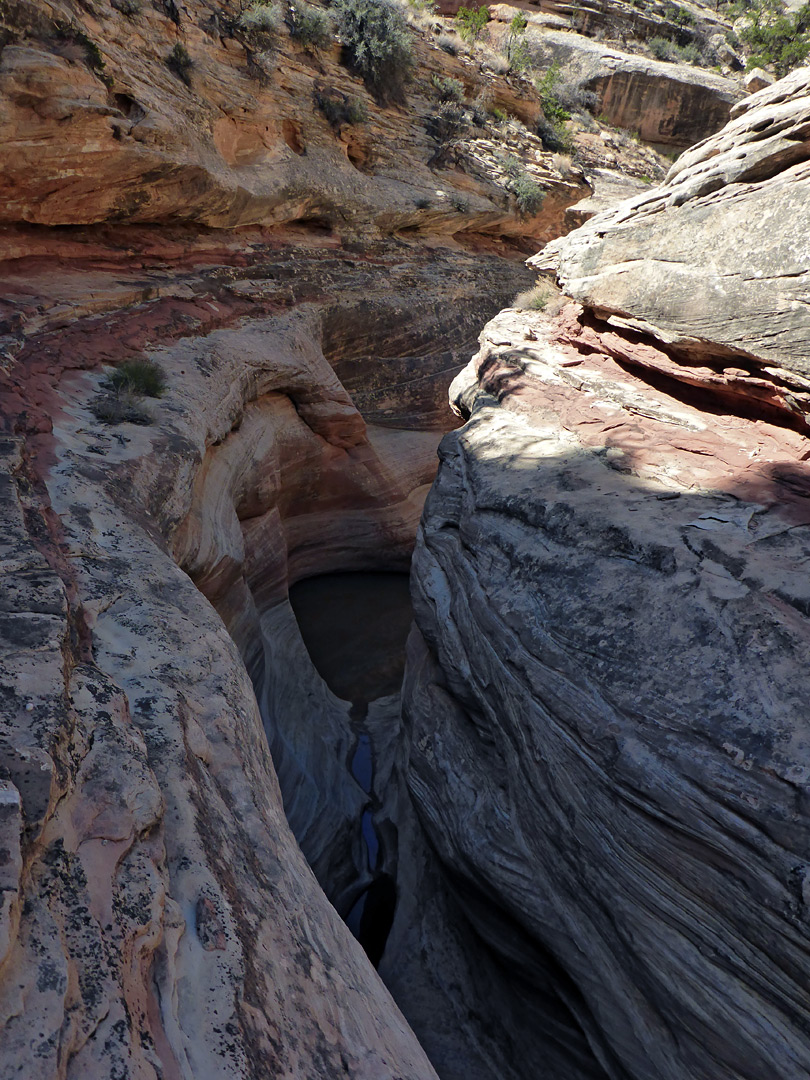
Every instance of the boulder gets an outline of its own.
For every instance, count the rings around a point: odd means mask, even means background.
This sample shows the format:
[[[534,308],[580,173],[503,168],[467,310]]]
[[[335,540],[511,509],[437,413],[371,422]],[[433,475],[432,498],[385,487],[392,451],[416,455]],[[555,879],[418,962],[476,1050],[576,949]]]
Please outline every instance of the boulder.
[[[745,89],[750,93],[754,93],[773,84],[775,80],[773,75],[761,68],[755,68],[746,73],[744,80]]]
[[[810,69],[803,68],[739,103],[727,128],[681,155],[663,184],[589,220],[581,229],[550,245],[530,262],[536,269],[556,272],[564,291],[614,324],[651,336],[684,357],[685,363],[671,365],[671,375],[691,382],[724,377],[738,383],[733,393],[779,408],[799,421],[807,412],[810,370],[806,357],[808,318],[805,300],[810,279],[806,253],[804,211],[810,192]],[[704,377],[696,369],[707,363],[712,371]]]

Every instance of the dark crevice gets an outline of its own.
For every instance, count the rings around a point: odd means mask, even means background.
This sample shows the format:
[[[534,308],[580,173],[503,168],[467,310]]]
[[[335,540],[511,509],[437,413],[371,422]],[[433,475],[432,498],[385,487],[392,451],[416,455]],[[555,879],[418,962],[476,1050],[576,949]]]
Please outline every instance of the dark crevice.
[[[585,311],[581,317],[580,323],[600,336],[600,347],[623,369],[642,379],[652,387],[687,405],[712,415],[735,415],[745,419],[762,420],[806,435],[810,434],[810,422],[802,412],[792,411],[788,403],[778,404],[765,396],[777,397],[780,392],[800,400],[803,393],[766,369],[774,366],[746,352],[690,340],[688,349],[665,343],[650,333],[614,325],[592,311]],[[649,346],[683,369],[682,376],[675,371],[661,373],[632,355],[632,347]],[[711,368],[718,377],[729,367],[737,367],[758,383],[745,384],[745,375],[733,382],[719,383],[701,383],[694,368]],[[567,342],[586,355],[595,352],[593,343],[586,339],[580,341],[573,337]],[[611,344],[610,338],[622,338],[628,345],[627,352]]]

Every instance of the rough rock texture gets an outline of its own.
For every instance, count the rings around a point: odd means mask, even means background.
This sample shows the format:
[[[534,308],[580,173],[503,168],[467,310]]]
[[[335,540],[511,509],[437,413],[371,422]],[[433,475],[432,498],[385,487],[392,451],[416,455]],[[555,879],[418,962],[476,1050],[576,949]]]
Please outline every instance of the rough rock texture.
[[[282,812],[282,797],[305,852],[342,914],[368,879],[356,826],[367,798],[344,765],[353,743],[347,703],[336,701],[313,672],[285,598],[288,582],[323,570],[407,566],[424,492],[435,471],[435,442],[455,420],[437,403],[470,347],[471,327],[533,279],[521,262],[486,252],[394,241],[347,248],[334,237],[254,230],[220,234],[177,227],[155,231],[120,227],[7,235],[12,258],[3,267],[5,350],[2,396],[7,534],[2,579],[5,660],[0,824],[5,851],[0,937],[6,955],[0,1016],[0,1062],[9,1075],[105,1079],[120,1066],[144,1076],[223,1077],[303,1076],[430,1077],[434,1073],[397,1009],[306,867]],[[141,356],[156,359],[168,375],[168,395],[152,404],[153,425],[106,427],[91,413],[106,365]],[[368,426],[334,372],[338,367],[377,423]],[[178,561],[215,605],[233,635],[182,571]],[[449,1012],[434,993],[431,1021]],[[242,659],[250,666],[262,705],[261,714]]]
[[[577,35],[555,31],[546,31],[538,36],[540,56],[559,63],[566,71],[567,76],[598,96],[597,112],[611,124],[634,131],[646,142],[684,148],[714,133],[726,123],[732,106],[744,95],[737,82],[689,65],[666,63],[620,51]]]
[[[644,40],[657,35],[685,44],[699,36],[705,38],[716,32],[724,32],[730,29],[730,24],[710,6],[688,0],[676,7],[665,0],[649,0],[641,7],[630,0],[512,0],[506,5],[490,5],[490,11],[497,14],[499,7],[506,11],[519,8],[524,11],[531,23],[542,26],[542,20],[550,17],[563,18],[568,26],[586,37],[607,36],[625,41]]]
[[[652,349],[649,366],[690,383],[726,385],[728,394],[769,403],[792,414],[799,424],[807,411],[810,370],[806,361],[808,287],[810,283],[804,215],[810,189],[810,70],[803,68],[740,103],[726,129],[681,155],[663,185],[595,217],[566,242],[551,244],[530,263],[538,270],[555,270],[565,291],[617,326],[632,327],[677,350],[684,363],[656,363]]]
[[[180,418],[171,438],[142,430],[117,439],[94,428],[80,394],[60,417],[53,442],[38,449],[51,459],[46,483],[35,447],[4,439],[3,646],[4,831],[7,919],[15,932],[4,948],[0,1005],[0,1072],[4,1076],[100,1078],[120,1075],[196,1077],[323,1076],[434,1076],[426,1058],[359,949],[326,902],[286,825],[253,691],[234,645],[210,605],[171,558],[161,534],[189,508],[191,468],[198,449]],[[200,434],[218,421],[198,398]]]
[[[541,113],[535,88],[482,73],[473,62],[454,58],[417,34],[414,45],[419,76],[406,106],[382,107],[341,63],[338,43],[307,53],[282,25],[272,34],[252,34],[238,28],[241,5],[234,1],[212,7],[203,0],[191,0],[182,6],[143,3],[129,18],[109,4],[80,5],[72,0],[56,0],[45,7],[33,0],[22,0],[0,12],[0,102],[0,142],[5,150],[0,192],[0,223],[70,224],[185,221],[219,228],[298,221],[327,225],[345,235],[389,233],[398,229],[456,232],[486,224],[493,233],[533,236],[533,224],[519,219],[494,176],[470,180],[450,167],[440,184],[431,166],[438,147],[428,130],[437,103],[433,77],[459,77],[471,97],[484,90],[494,105],[529,122]],[[368,116],[364,123],[330,122],[317,102],[327,99],[342,105],[351,97],[361,102]],[[169,62],[174,47],[185,48],[191,64],[181,78]],[[554,199],[537,217],[538,239],[547,240]],[[557,177],[544,185],[555,193],[584,183]],[[458,177],[468,204],[460,211],[451,199]]]
[[[512,999],[542,1026],[552,1014],[540,1001],[557,1000],[559,1024],[543,1033],[561,1075],[633,1080],[797,1080],[810,1072],[810,1028],[806,984],[810,953],[808,835],[810,828],[810,752],[805,705],[810,633],[806,564],[810,529],[810,458],[800,388],[810,336],[797,212],[806,202],[806,70],[751,98],[724,132],[686,154],[663,189],[592,220],[535,262],[559,267],[561,285],[591,308],[571,302],[554,316],[505,311],[485,329],[478,355],[453,384],[452,397],[469,422],[442,442],[440,471],[425,508],[411,576],[418,633],[412,636],[403,705],[411,740],[409,785],[425,830],[468,917],[489,948],[520,980]],[[527,1077],[541,1073],[546,1056],[524,1062]],[[723,361],[743,344],[752,363]]]

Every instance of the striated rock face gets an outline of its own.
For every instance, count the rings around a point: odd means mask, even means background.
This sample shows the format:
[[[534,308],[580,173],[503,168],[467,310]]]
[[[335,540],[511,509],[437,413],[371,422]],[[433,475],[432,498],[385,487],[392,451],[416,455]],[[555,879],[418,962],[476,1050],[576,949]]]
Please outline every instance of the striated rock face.
[[[519,983],[502,991],[518,1010],[528,1003],[547,1050],[524,1064],[526,1076],[538,1075],[550,1054],[559,1075],[672,1080],[794,1080],[810,1072],[810,1031],[807,1008],[810,754],[804,704],[810,637],[806,560],[810,533],[810,472],[803,402],[804,354],[810,341],[796,213],[805,193],[806,70],[753,97],[724,131],[684,156],[660,190],[593,219],[534,260],[541,267],[558,266],[561,284],[577,298],[552,316],[504,311],[483,332],[480,350],[450,391],[467,424],[442,441],[440,472],[425,506],[412,577],[417,629],[410,642],[403,707],[410,736],[409,789],[456,897],[476,931]]]
[[[427,227],[431,232],[477,231],[483,224],[496,235],[537,235],[538,243],[560,233],[549,225],[561,192],[587,193],[583,180],[554,177],[544,185],[555,197],[532,225],[517,218],[494,174],[471,180],[450,170],[443,185],[430,167],[438,148],[428,129],[436,106],[433,77],[458,77],[471,99],[483,91],[494,105],[529,122],[541,113],[535,88],[483,75],[477,67],[452,57],[418,34],[413,41],[419,78],[407,107],[381,107],[343,64],[337,40],[317,52],[307,52],[280,23],[273,33],[256,35],[239,27],[243,5],[228,0],[214,11],[204,2],[137,4],[128,16],[110,4],[82,5],[72,0],[57,0],[45,8],[35,0],[22,0],[0,13],[0,102],[0,140],[6,155],[0,190],[0,226],[24,221],[42,225],[190,222],[219,229],[297,221],[314,223],[353,236]],[[328,120],[322,102],[345,104],[351,97],[365,110],[365,121],[353,123]],[[178,47],[189,63],[179,73],[171,58]],[[458,186],[464,194],[463,210],[449,197]]]
[[[686,355],[689,362],[662,372],[689,381],[725,381],[752,398],[780,399],[797,417],[806,412],[806,365],[807,317],[805,300],[809,281],[803,215],[810,183],[810,70],[802,68],[737,105],[728,127],[681,155],[663,185],[592,219],[567,242],[551,244],[530,263],[540,270],[555,270],[566,292],[618,326],[631,326]],[[691,370],[703,360],[714,361],[712,373]],[[727,359],[729,370],[723,377],[722,360]]]
[[[652,143],[685,148],[719,130],[728,120],[731,108],[744,95],[736,81],[684,64],[666,63],[608,48],[604,44],[569,33],[546,30],[539,39],[540,56],[564,66],[569,76],[598,96],[597,112],[611,124],[637,132],[640,139]]]
[[[345,762],[354,741],[346,704],[330,695],[309,662],[285,597],[290,581],[333,568],[406,568],[440,433],[454,421],[436,410],[437,383],[446,385],[468,346],[466,324],[483,303],[498,307],[532,277],[519,262],[456,250],[415,250],[400,241],[346,252],[333,241],[246,233],[219,241],[180,230],[157,237],[131,229],[121,233],[50,234],[58,258],[30,257],[7,264],[7,348],[1,403],[4,429],[3,688],[0,825],[4,839],[0,1061],[21,1076],[107,1078],[112,1067],[150,1077],[365,1076],[432,1077],[432,1068],[383,985],[322,892],[285,821],[282,798],[306,855],[341,912],[368,880],[356,827],[367,796],[347,775]],[[107,364],[135,357],[155,358],[167,375],[167,394],[151,404],[152,425],[107,427],[91,411]],[[339,356],[381,423],[367,426],[324,354]],[[397,403],[426,416],[421,428],[401,426]]]

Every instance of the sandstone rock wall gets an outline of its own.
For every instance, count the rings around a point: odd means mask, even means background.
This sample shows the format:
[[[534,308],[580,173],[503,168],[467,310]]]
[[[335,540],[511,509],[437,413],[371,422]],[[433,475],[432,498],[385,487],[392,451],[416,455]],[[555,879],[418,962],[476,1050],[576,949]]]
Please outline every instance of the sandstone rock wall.
[[[304,49],[284,28],[257,36],[239,28],[240,4],[228,2],[213,9],[202,0],[192,0],[181,7],[142,3],[129,17],[107,3],[84,6],[70,0],[58,0],[44,8],[33,0],[22,0],[0,15],[3,45],[0,61],[0,141],[7,151],[0,195],[0,225],[24,222],[53,226],[110,222],[191,222],[219,229],[300,221],[331,228],[345,235],[390,233],[402,228],[451,233],[487,224],[491,231],[507,235],[531,234],[534,230],[508,207],[494,177],[460,184],[467,202],[461,211],[450,198],[457,181],[450,170],[445,191],[428,165],[438,150],[426,127],[435,105],[434,77],[458,77],[471,98],[484,91],[493,104],[530,122],[541,110],[533,87],[482,74],[477,66],[449,56],[422,35],[414,36],[416,79],[408,105],[382,108],[341,62],[337,40],[317,51]],[[341,103],[352,97],[367,111],[365,122],[330,124],[318,101],[328,97]],[[176,47],[184,50],[190,65],[178,72],[170,60]],[[556,178],[549,188],[576,188],[578,181]],[[548,207],[537,228],[548,228]]]
[[[594,111],[605,118],[608,123],[633,131],[645,142],[684,149],[716,132],[728,121],[731,109],[744,95],[737,81],[685,64],[666,63],[620,51],[574,34],[546,30],[539,39],[540,55],[563,66],[568,77],[598,96],[598,105]]]
[[[418,633],[411,642],[404,705],[410,740],[409,784],[421,821],[470,920],[494,954],[520,974],[520,1002],[556,999],[569,1031],[581,1031],[591,1061],[550,1030],[546,1041],[565,1061],[559,1074],[685,1080],[794,1080],[810,1071],[806,985],[810,957],[806,886],[810,759],[804,701],[809,639],[806,564],[810,523],[803,357],[810,337],[796,207],[805,203],[806,70],[750,98],[725,130],[684,155],[662,188],[595,217],[533,260],[578,300],[546,315],[505,311],[484,330],[478,354],[451,390],[466,425],[443,439],[439,475],[426,504],[412,571]],[[526,1064],[526,1076],[542,1067],[543,1055]]]

